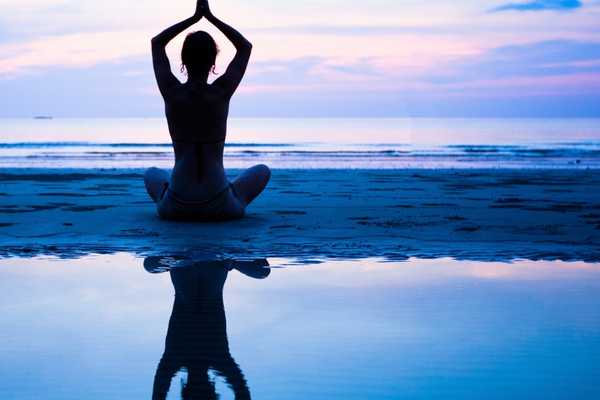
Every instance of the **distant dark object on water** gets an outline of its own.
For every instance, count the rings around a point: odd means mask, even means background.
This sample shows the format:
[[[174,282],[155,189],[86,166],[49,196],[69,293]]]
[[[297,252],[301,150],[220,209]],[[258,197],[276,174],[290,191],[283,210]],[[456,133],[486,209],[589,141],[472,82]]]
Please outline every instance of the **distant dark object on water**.
[[[34,119],[37,120],[51,120],[54,118],[51,116],[46,116],[43,115],[39,116],[34,116]]]

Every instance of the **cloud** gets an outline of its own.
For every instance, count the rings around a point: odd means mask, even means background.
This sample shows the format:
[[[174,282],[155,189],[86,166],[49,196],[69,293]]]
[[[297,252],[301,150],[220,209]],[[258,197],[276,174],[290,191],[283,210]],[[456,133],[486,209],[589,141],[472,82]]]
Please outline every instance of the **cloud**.
[[[549,10],[566,11],[576,9],[582,7],[582,2],[579,0],[534,0],[523,3],[509,3],[496,7],[491,10],[492,12],[509,11],[536,11]]]
[[[549,76],[536,76],[529,67],[515,65],[511,75],[502,75],[502,68],[493,71],[493,64],[502,58],[509,64],[519,58],[518,54],[531,53],[534,46],[497,49],[482,55],[482,61],[471,70],[469,59],[456,67],[457,79],[443,82],[431,82],[431,72],[409,79],[394,72],[378,69],[379,59],[359,59],[352,63],[344,63],[320,57],[309,57],[290,60],[275,60],[251,63],[249,73],[232,102],[232,116],[261,117],[313,117],[402,116],[600,116],[600,74],[587,71],[587,81],[581,81],[585,74]],[[34,74],[23,75],[16,79],[0,79],[0,93],[4,106],[0,111],[0,116],[15,117],[27,117],[40,114],[49,114],[61,117],[79,117],[96,116],[107,117],[162,116],[163,106],[154,81],[151,64],[146,55],[94,65],[85,68],[57,66],[46,68]],[[544,57],[542,64],[554,63],[568,52],[565,63],[582,69],[591,68],[598,53],[587,56],[588,61],[576,56],[576,50],[572,48],[561,55]],[[546,44],[548,50],[566,45]],[[544,46],[538,46],[539,54],[545,54]],[[537,55],[531,54],[531,61],[524,64],[532,64]],[[466,81],[465,75],[472,76]],[[478,77],[478,69],[483,71]]]
[[[475,60],[467,64],[460,74],[464,77],[473,76],[480,78],[485,77],[495,78],[516,77],[535,77],[569,75],[581,73],[591,73],[600,74],[600,42],[564,40],[552,40],[519,45],[502,46],[494,49],[480,56]]]
[[[147,36],[138,32],[111,32],[83,33],[43,37],[30,41],[15,43],[0,44],[0,79],[6,76],[14,76],[45,68],[58,67],[89,67],[94,65],[135,56],[145,55],[149,58],[149,49]]]
[[[31,74],[22,75],[15,79],[0,79],[0,90],[3,108],[0,112],[0,116],[12,116],[27,117],[39,114],[48,114],[58,116],[115,116],[122,117],[134,115],[144,116],[151,115],[160,115],[162,108],[160,96],[156,90],[151,64],[146,57],[133,57],[128,59],[108,62],[83,68],[75,66],[52,66]]]
[[[546,97],[558,104],[560,99],[570,102],[569,96],[593,97],[597,98],[600,93],[600,42],[592,42],[563,40],[537,42],[521,45],[501,46],[473,57],[469,57],[440,67],[438,71],[420,76],[421,81],[430,83],[432,97],[436,92],[459,98],[476,97],[499,98],[520,97]]]
[[[477,82],[486,81],[485,87],[493,86],[501,89],[503,82],[515,82],[533,87],[547,82],[552,90],[569,83],[577,84],[580,77],[592,78],[596,82],[600,81],[600,41],[552,40],[524,44],[499,46],[478,53],[438,60],[434,67],[414,67],[400,63],[392,57],[358,57],[346,59],[318,56],[289,59],[276,59],[256,61],[250,65],[246,85],[258,88],[273,88],[273,92],[290,88],[295,91],[302,87],[304,91],[332,89],[343,91],[371,88],[380,92],[411,90],[422,92],[442,91],[449,86],[477,88]],[[597,86],[588,89],[598,90]]]
[[[441,26],[423,25],[340,25],[330,24],[324,25],[312,24],[308,25],[267,26],[263,27],[246,29],[250,32],[260,34],[295,35],[322,36],[322,35],[345,36],[373,36],[390,35],[413,34],[440,35],[472,30],[462,25],[445,25]]]

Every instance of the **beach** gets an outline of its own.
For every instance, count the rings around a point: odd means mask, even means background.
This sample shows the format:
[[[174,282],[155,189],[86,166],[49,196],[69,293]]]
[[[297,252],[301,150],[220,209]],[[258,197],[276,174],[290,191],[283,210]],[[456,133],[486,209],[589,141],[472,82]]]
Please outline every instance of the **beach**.
[[[266,190],[249,206],[245,219],[221,223],[161,221],[144,186],[144,171],[153,165],[167,170],[173,166],[172,145],[164,140],[165,122],[158,119],[59,120],[0,120],[0,131],[6,133],[0,148],[0,312],[5,322],[0,330],[0,399],[94,399],[151,398],[157,381],[170,386],[166,399],[184,398],[184,387],[198,379],[206,379],[222,399],[233,399],[240,390],[255,399],[499,399],[596,398],[600,392],[596,365],[600,352],[600,174],[598,120],[233,120],[223,159],[230,181],[251,165],[266,163],[273,171]],[[163,376],[163,359],[173,364],[174,376]],[[223,365],[233,366],[237,380],[228,379]],[[212,367],[194,362],[209,357]]]
[[[124,399],[295,400],[600,400],[600,1],[560,0],[313,2],[187,0],[134,2],[33,0],[5,1],[0,22],[0,383],[0,400],[120,400]]]
[[[183,389],[202,379],[224,400],[243,392],[250,399],[498,399],[597,398],[600,392],[596,365],[600,355],[600,148],[599,120],[343,120],[233,120],[223,160],[230,181],[253,164],[269,164],[273,173],[267,188],[248,208],[244,219],[221,223],[161,221],[144,185],[144,171],[153,165],[168,171],[173,165],[173,148],[166,138],[162,119],[56,119],[52,120],[0,120],[0,131],[6,133],[0,145],[0,310],[4,323],[0,333],[0,399],[151,399],[159,381],[166,399],[185,398]]]
[[[599,262],[600,257],[600,178],[595,170],[494,169],[474,170],[356,170],[352,169],[322,170],[274,170],[272,180],[264,195],[249,207],[246,219],[221,224],[168,222],[159,220],[153,204],[144,190],[142,170],[103,170],[5,169],[0,172],[0,255],[4,257],[55,256],[61,258],[79,257],[94,253],[107,254],[126,251],[139,256],[156,255],[189,255],[195,258],[228,257],[284,257],[306,263],[329,259],[379,258],[394,261],[416,258],[451,258],[459,260],[498,261],[507,262],[520,259]],[[232,179],[240,171],[232,170],[228,173]]]

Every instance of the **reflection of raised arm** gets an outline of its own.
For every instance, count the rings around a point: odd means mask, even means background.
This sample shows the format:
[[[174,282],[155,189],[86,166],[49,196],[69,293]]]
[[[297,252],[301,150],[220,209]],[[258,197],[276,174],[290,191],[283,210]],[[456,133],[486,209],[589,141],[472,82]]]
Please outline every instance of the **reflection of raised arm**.
[[[198,0],[195,12],[193,16],[182,21],[168,28],[153,38],[152,39],[152,53],[154,70],[158,85],[162,95],[166,98],[170,88],[179,83],[176,77],[172,74],[167,54],[165,49],[168,43],[178,35],[193,25],[201,20],[205,12],[205,0]]]
[[[269,264],[266,259],[258,259],[250,261],[234,261],[236,260],[229,261],[228,269],[236,269],[243,274],[249,277],[257,279],[263,279],[267,278],[270,274]]]
[[[216,371],[225,378],[226,382],[234,392],[235,400],[250,400],[251,396],[248,384],[241,369],[229,353],[227,355],[216,362],[214,366]]]
[[[160,362],[155,375],[153,389],[152,400],[162,400],[166,399],[170,388],[172,379],[181,367],[181,366],[176,364],[171,360],[166,360],[164,357]]]
[[[222,87],[228,95],[232,95],[239,85],[244,75],[251,55],[252,45],[243,35],[236,30],[213,15],[209,8],[207,0],[199,0],[204,2],[204,15],[208,21],[212,23],[217,29],[223,33],[236,49],[236,55],[228,67],[224,75],[215,81],[215,85]]]

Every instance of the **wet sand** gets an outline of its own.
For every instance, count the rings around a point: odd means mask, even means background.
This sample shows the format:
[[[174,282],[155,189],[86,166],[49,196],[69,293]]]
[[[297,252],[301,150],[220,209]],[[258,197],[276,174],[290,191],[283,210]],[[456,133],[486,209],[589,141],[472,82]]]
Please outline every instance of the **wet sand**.
[[[141,170],[5,170],[0,170],[0,256],[30,257],[44,255],[72,258],[92,253],[106,254],[125,251],[139,255],[194,253],[194,257],[214,258],[215,254],[236,257],[285,257],[308,263],[323,259],[353,259],[378,257],[389,260],[403,260],[411,257],[428,258],[450,257],[461,260],[508,261],[518,259],[580,261],[596,262],[600,260],[600,176],[593,170],[277,170],[265,194],[248,209],[248,217],[240,221],[218,224],[164,222],[157,218],[153,204],[145,192]],[[239,171],[230,171],[232,178]]]

